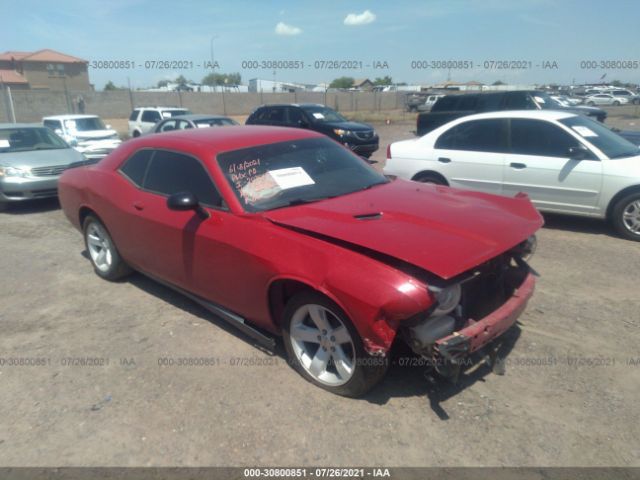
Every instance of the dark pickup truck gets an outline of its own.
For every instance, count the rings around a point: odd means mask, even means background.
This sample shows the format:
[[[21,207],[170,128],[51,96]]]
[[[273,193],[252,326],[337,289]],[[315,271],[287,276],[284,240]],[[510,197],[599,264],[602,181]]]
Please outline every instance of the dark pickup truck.
[[[582,106],[566,107],[561,105],[544,91],[506,91],[502,92],[458,94],[448,95],[438,100],[429,112],[418,114],[416,134],[420,137],[444,124],[463,116],[478,113],[508,110],[537,110],[541,109],[558,110],[576,114],[583,114],[602,122],[606,119],[607,113],[599,108]]]

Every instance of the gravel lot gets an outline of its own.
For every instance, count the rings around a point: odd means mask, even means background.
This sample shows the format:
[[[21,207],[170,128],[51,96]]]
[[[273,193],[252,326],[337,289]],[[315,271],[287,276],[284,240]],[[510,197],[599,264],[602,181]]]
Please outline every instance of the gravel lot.
[[[250,341],[185,298],[138,274],[121,283],[108,283],[95,276],[86,257],[81,235],[68,224],[55,200],[17,206],[0,215],[0,324],[3,332],[0,353],[0,466],[181,466],[230,465],[513,466],[640,466],[637,441],[640,436],[640,351],[640,302],[638,298],[640,244],[616,238],[602,221],[547,216],[532,265],[541,274],[536,293],[518,326],[511,331],[505,376],[494,375],[484,364],[463,376],[457,386],[431,377],[424,367],[405,365],[414,361],[400,348],[385,381],[359,401],[336,397],[310,385],[288,367],[280,354],[271,355],[252,345]],[[387,142],[411,137],[412,122],[379,126],[383,146],[375,158],[382,160]],[[163,366],[167,359],[209,359],[209,366]],[[96,366],[82,365],[88,356]]]

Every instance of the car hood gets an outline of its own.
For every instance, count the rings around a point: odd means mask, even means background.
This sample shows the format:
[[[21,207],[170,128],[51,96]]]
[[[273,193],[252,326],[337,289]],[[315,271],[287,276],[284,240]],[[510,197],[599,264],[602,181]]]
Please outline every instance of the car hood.
[[[118,133],[112,129],[105,129],[103,130],[81,131],[74,132],[73,135],[79,140],[99,140],[106,139]]]
[[[541,217],[526,196],[510,198],[417,183],[398,179],[389,183],[351,194],[310,204],[267,211],[263,215],[275,224],[332,239],[387,255],[419,267],[444,279],[449,279],[482,263],[517,245],[535,232],[543,223]]]
[[[83,160],[83,155],[72,148],[66,148],[62,149],[38,150],[31,151],[0,153],[0,165],[19,167],[34,167],[49,166],[64,165]]]
[[[338,128],[346,130],[359,131],[369,131],[374,130],[372,126],[365,124],[357,122],[345,121],[347,122],[319,122],[319,124],[330,128]]]

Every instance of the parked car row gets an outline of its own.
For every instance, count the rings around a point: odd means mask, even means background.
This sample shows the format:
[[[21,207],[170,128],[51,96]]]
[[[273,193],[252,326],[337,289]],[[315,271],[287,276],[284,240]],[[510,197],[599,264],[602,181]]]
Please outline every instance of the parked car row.
[[[44,196],[56,194],[55,183],[60,172],[58,193],[65,216],[83,235],[88,256],[96,274],[106,280],[118,280],[137,270],[186,295],[267,348],[273,349],[280,336],[291,364],[306,380],[335,394],[359,397],[382,379],[388,367],[387,355],[395,341],[402,341],[444,376],[455,379],[475,353],[496,354],[496,341],[516,322],[534,292],[535,274],[527,262],[535,250],[535,233],[543,224],[540,210],[610,219],[623,237],[640,241],[640,150],[598,122],[568,109],[511,110],[460,116],[421,137],[389,145],[384,176],[362,160],[378,148],[379,138],[372,126],[351,122],[323,104],[263,105],[250,115],[245,126],[233,125],[220,118],[173,111],[96,163],[88,164],[85,157],[47,127],[28,125],[0,125],[0,200],[38,197],[37,175],[49,176]],[[70,156],[52,167],[52,149]],[[46,156],[46,171],[37,170]],[[139,108],[136,122],[147,110]]]

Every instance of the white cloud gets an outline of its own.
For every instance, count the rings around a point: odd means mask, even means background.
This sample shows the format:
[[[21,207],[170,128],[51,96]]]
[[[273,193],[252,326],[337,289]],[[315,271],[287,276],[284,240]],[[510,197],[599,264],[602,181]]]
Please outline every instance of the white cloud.
[[[302,33],[302,29],[297,27],[286,24],[283,22],[279,22],[275,28],[275,33],[279,35],[293,36]]]
[[[376,19],[376,15],[369,10],[365,10],[363,13],[359,14],[351,13],[346,16],[344,20],[344,24],[350,26],[355,26],[368,24],[374,22]]]

